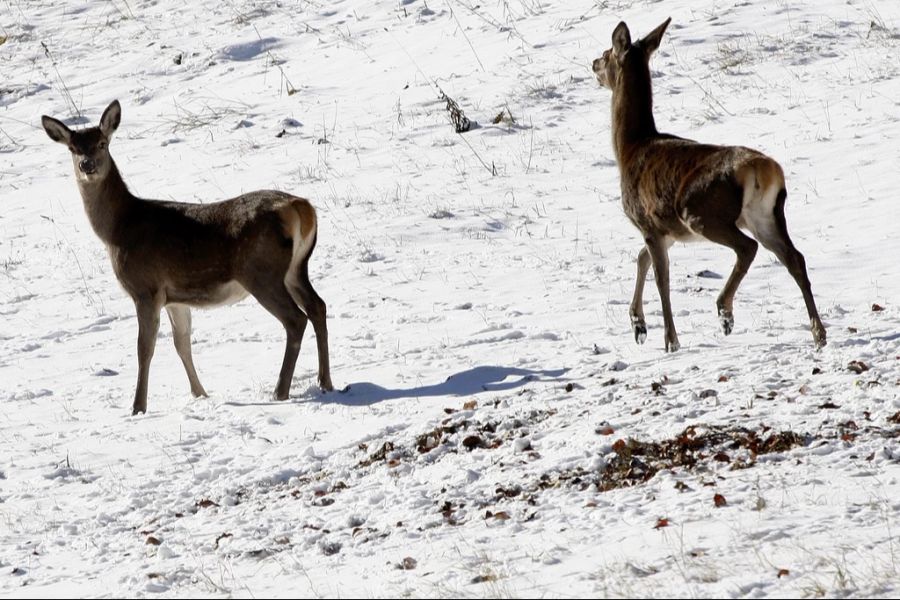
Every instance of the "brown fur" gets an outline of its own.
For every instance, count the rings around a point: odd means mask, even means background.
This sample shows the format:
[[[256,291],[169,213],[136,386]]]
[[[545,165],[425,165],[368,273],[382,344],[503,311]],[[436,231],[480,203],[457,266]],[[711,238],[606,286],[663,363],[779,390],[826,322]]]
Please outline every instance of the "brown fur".
[[[149,365],[153,355],[161,308],[166,308],[173,326],[176,349],[183,362],[195,397],[207,395],[194,370],[190,347],[190,307],[206,307],[237,301],[250,293],[285,326],[288,340],[275,395],[279,399],[287,398],[307,319],[312,320],[318,341],[319,383],[323,390],[333,390],[329,368],[325,304],[312,287],[308,277],[308,261],[316,243],[316,212],[308,201],[280,191],[254,191],[232,199],[209,204],[195,204],[141,199],[130,193],[108,151],[108,144],[120,120],[120,107],[115,101],[104,113],[99,127],[73,132],[55,118],[43,117],[43,126],[52,140],[66,144],[72,153],[76,177],[90,224],[100,239],[106,244],[117,279],[135,303],[139,326],[138,352],[139,374],[132,412],[146,412]]]
[[[776,161],[755,150],[743,147],[702,144],[657,131],[653,114],[649,59],[658,47],[670,19],[636,43],[632,43],[630,33],[624,22],[618,25],[612,34],[612,47],[592,62],[599,84],[612,90],[612,124],[613,144],[619,166],[623,207],[627,216],[643,235],[645,244],[638,256],[638,276],[630,312],[636,340],[641,344],[647,336],[642,297],[645,276],[652,263],[663,308],[667,352],[679,349],[669,297],[668,248],[673,242],[703,238],[732,248],[737,256],[736,264],[716,303],[725,335],[733,328],[733,296],[757,252],[757,243],[740,230],[747,229],[785,265],[801,289],[809,316],[814,341],[818,347],[826,343],[825,329],[820,320],[811,291],[802,254],[795,249],[787,233],[783,210],[786,195],[783,171]]]

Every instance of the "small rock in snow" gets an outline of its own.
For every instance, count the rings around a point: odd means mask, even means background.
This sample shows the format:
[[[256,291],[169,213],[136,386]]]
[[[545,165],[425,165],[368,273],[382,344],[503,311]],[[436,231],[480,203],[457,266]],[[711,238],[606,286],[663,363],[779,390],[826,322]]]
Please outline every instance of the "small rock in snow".
[[[514,448],[516,452],[522,452],[532,449],[531,439],[527,437],[520,437],[515,440],[514,444]]]

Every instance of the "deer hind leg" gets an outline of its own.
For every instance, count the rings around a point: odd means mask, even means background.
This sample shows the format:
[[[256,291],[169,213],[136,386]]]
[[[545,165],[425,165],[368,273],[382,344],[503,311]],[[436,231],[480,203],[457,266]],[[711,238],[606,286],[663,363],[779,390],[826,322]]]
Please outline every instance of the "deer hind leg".
[[[174,343],[177,353],[183,364],[190,383],[191,392],[194,397],[207,397],[208,395],[200,382],[193,363],[191,347],[191,315],[189,306],[177,304],[172,304],[165,307],[172,327]]]
[[[784,212],[784,205],[786,197],[786,191],[782,188],[777,195],[772,213],[769,219],[756,223],[753,232],[762,245],[774,253],[779,260],[788,270],[801,290],[810,321],[812,335],[817,348],[820,348],[827,344],[826,331],[817,310],[806,268],[805,258],[794,246],[788,234]]]
[[[740,231],[735,223],[703,228],[703,235],[711,241],[731,248],[736,253],[736,261],[732,271],[716,302],[718,315],[724,334],[729,335],[732,331],[734,326],[733,303],[735,294],[741,282],[747,273],[756,255],[758,248],[758,243]]]
[[[680,349],[680,345],[678,339],[671,308],[669,284],[669,272],[668,249],[674,242],[668,237],[646,237],[646,246],[653,265],[655,278],[663,310],[665,338],[665,351],[674,352]]]
[[[318,360],[318,380],[320,388],[324,391],[330,391],[334,389],[330,374],[330,366],[326,317],[326,304],[316,292],[309,279],[308,272],[308,264],[309,254],[302,259],[296,273],[289,273],[285,279],[285,285],[292,298],[313,324],[317,344]]]
[[[647,330],[643,308],[643,292],[647,274],[651,263],[651,258],[646,246],[643,246],[640,251],[637,258],[637,278],[635,284],[634,294],[630,307],[630,318],[636,343],[641,344],[645,342],[647,335]]]
[[[253,282],[245,287],[260,303],[267,310],[281,322],[286,332],[286,346],[282,365],[274,393],[274,399],[279,400],[286,400],[289,396],[291,384],[303,337],[308,321],[307,317],[298,307],[281,280],[265,283]]]
[[[758,243],[739,230],[738,223],[743,211],[745,190],[735,179],[723,177],[711,182],[708,187],[692,195],[685,200],[681,214],[682,219],[692,232],[712,242],[731,248],[736,253],[736,261],[730,275],[716,301],[718,318],[724,334],[729,335],[733,330],[734,325],[733,302],[737,289],[750,268],[758,249]]]
[[[286,235],[290,237],[293,245],[290,263],[284,275],[284,285],[295,303],[312,322],[316,337],[318,356],[318,380],[320,388],[324,391],[334,390],[331,379],[326,318],[326,305],[313,288],[308,276],[308,262],[317,242],[317,220],[315,211],[307,201],[298,199],[291,202],[290,207],[282,210],[281,215]]]
[[[156,339],[159,327],[159,315],[162,303],[154,297],[136,298],[135,303],[139,329],[137,346],[138,362],[138,377],[133,405],[132,414],[146,413],[149,372],[150,365],[155,348]]]

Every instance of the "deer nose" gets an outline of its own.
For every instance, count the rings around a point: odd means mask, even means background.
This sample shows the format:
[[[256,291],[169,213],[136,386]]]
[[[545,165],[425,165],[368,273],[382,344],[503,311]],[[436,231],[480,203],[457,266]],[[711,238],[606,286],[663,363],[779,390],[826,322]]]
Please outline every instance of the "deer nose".
[[[595,72],[599,71],[602,67],[602,60],[601,58],[597,58],[593,60],[592,67],[593,71]]]
[[[86,158],[81,160],[79,164],[80,169],[86,174],[93,174],[96,170],[96,164],[94,160],[90,158]]]

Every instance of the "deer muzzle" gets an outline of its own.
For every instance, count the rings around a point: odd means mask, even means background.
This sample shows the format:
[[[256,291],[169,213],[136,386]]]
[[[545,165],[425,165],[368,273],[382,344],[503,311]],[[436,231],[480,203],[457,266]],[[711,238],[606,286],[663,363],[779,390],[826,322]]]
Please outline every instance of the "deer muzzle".
[[[89,175],[96,173],[96,164],[94,160],[90,158],[84,158],[79,163],[79,168],[84,174]]]

